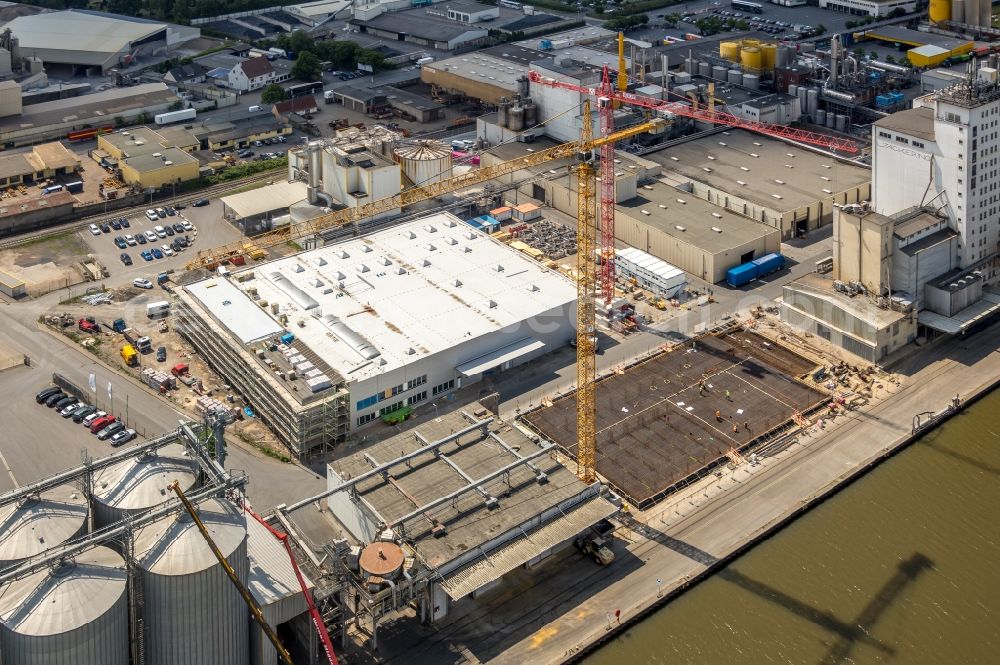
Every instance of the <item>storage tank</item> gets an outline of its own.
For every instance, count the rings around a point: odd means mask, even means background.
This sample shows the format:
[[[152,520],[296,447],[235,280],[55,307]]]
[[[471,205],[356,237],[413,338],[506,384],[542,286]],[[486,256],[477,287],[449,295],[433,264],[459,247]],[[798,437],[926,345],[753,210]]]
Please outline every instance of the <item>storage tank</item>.
[[[775,67],[786,67],[790,65],[794,54],[794,50],[792,47],[785,45],[780,45],[777,49],[776,54]]]
[[[930,0],[929,11],[929,16],[930,20],[936,23],[951,20],[951,4],[950,0]]]
[[[836,116],[835,127],[837,131],[842,132],[846,132],[848,120],[848,116],[843,114],[837,114]]]
[[[727,79],[729,84],[741,85],[743,76],[741,69],[730,69],[728,72]]]
[[[762,68],[762,55],[760,47],[748,47],[741,50],[741,63],[744,68],[753,70],[754,71],[760,71]]]
[[[826,121],[827,112],[823,109],[819,109],[816,113],[815,122],[819,125],[824,125]]]
[[[739,62],[740,46],[739,42],[725,41],[720,43],[720,56],[723,58],[732,62]]]
[[[198,663],[217,665],[247,665],[249,653],[249,613],[237,589],[231,582],[189,514],[184,509],[138,529],[134,538],[135,561],[144,603],[143,617],[146,628],[145,665],[184,665]],[[227,501],[208,499],[197,506],[199,516],[217,546],[240,580],[246,583],[249,569],[247,554],[245,517]]]
[[[814,88],[810,88],[807,92],[807,101],[808,109],[807,113],[811,114],[815,114],[818,107],[818,91]]]
[[[825,122],[826,127],[830,129],[834,129],[836,116],[833,112],[828,112],[826,118],[826,124]]]
[[[799,87],[797,91],[797,95],[799,99],[800,103],[800,109],[803,114],[808,114],[807,93],[808,89],[804,87]]]
[[[773,69],[776,65],[778,45],[771,43],[761,45],[762,65],[764,69],[769,70]]]
[[[107,547],[95,547],[66,560],[0,587],[0,653],[3,662],[20,665],[129,665],[129,623],[127,589],[127,574],[124,558]]]
[[[742,85],[747,88],[753,90],[758,90],[760,82],[759,76],[755,74],[744,74],[742,78]]]
[[[507,127],[509,120],[509,113],[510,103],[507,97],[501,97],[498,104],[498,125],[501,127]]]
[[[9,504],[0,508],[0,557],[0,568],[5,568],[86,533],[88,510],[87,498],[79,490],[71,486],[63,485],[45,491],[39,496],[28,497],[16,503]]]
[[[451,177],[452,169],[452,151],[442,143],[434,140],[423,140],[400,145],[395,150],[396,159],[400,164],[404,175],[412,182],[417,185],[428,185]]]
[[[703,61],[699,61],[697,74],[703,78],[711,78],[712,74],[712,67],[710,63]]]
[[[726,81],[728,74],[728,68],[720,65],[712,66],[712,71],[711,78],[718,81]]]
[[[538,124],[538,108],[531,98],[526,98],[524,105],[524,120],[526,128],[531,128]]]
[[[102,527],[121,520],[127,515],[146,510],[167,500],[173,496],[166,486],[175,480],[179,481],[181,489],[186,491],[196,484],[196,463],[187,456],[184,445],[174,443],[130,458],[96,472],[93,479],[93,506],[95,526]]]
[[[984,28],[991,28],[992,8],[992,4],[991,0],[979,0],[979,13],[978,26]]]
[[[509,121],[508,128],[512,131],[518,132],[524,130],[524,116],[525,114],[523,106],[512,106],[509,111]]]
[[[965,23],[972,25],[977,25],[978,21],[979,13],[980,0],[965,0],[965,9],[964,13],[965,17]],[[992,0],[982,0],[989,3]]]
[[[798,96],[798,91],[799,87],[795,84],[789,84],[788,87],[788,94],[792,96]]]

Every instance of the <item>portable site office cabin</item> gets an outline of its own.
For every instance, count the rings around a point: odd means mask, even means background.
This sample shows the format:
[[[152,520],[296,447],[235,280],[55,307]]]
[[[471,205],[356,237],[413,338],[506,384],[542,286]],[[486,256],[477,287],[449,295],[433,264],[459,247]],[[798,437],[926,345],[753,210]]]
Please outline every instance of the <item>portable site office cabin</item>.
[[[152,318],[169,315],[170,305],[169,301],[157,301],[159,302],[150,303],[146,305],[147,317]]]

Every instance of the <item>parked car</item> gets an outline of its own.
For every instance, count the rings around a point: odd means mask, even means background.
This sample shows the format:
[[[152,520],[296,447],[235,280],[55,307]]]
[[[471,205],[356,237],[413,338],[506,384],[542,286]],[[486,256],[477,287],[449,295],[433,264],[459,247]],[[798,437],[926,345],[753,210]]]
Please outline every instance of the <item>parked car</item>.
[[[106,416],[106,412],[99,410],[93,412],[82,418],[81,424],[89,428],[92,423],[96,420],[105,416]]]
[[[154,227],[153,231],[156,237],[149,239],[154,241],[158,238],[162,238],[166,237],[166,230],[162,225],[158,225]]]
[[[58,412],[60,412],[66,407],[77,403],[76,399],[72,397],[64,395],[62,398],[53,403],[52,408]]]
[[[182,252],[185,246],[183,243],[183,238],[179,237],[173,241],[170,245],[171,250],[176,253]]]
[[[126,218],[122,218],[119,220],[122,227],[128,229],[126,228],[130,228],[130,223],[128,219]]]
[[[286,142],[286,138],[283,136],[279,136],[275,138],[278,143],[284,143]]]
[[[158,217],[155,211],[151,209],[150,209],[145,212],[146,217],[151,221],[155,221],[159,218]]]
[[[46,388],[45,388],[36,394],[36,403],[41,404],[47,400],[51,396],[61,391],[59,387],[51,386]]]
[[[110,441],[111,445],[116,447],[124,444],[130,441],[136,437],[136,431],[133,429],[123,429],[112,435]]]
[[[202,207],[206,206],[210,203],[208,199],[200,199],[191,204],[195,207]]]
[[[162,219],[167,217],[167,213],[165,209],[161,207],[157,207],[155,210],[156,215],[160,218]]]
[[[178,204],[174,206],[175,210],[182,210],[186,208],[187,207],[183,204]]]
[[[116,421],[116,417],[109,415],[105,415],[96,419],[90,423],[89,427],[92,434],[96,434],[105,427]]]
[[[148,250],[143,250],[140,254],[141,257],[146,261],[152,261],[154,257],[152,253]]]
[[[162,259],[163,255],[162,251],[158,248],[154,248],[150,251],[152,252],[152,256],[157,259]]]
[[[134,263],[128,253],[120,253],[120,259],[122,263],[126,266],[130,266]]]
[[[175,216],[176,214],[176,209],[172,206],[168,206],[165,208],[168,216]]]
[[[139,234],[134,237],[139,245],[143,245],[147,243],[147,240],[145,235],[143,234]]]
[[[73,422],[80,423],[86,417],[96,412],[96,407],[84,404],[75,411],[72,415]]]
[[[164,227],[163,227],[165,232],[167,236],[174,236],[175,232],[172,226],[168,225]]]
[[[114,239],[114,244],[121,249],[125,249],[128,245],[122,236],[116,236]]]
[[[122,226],[119,220],[111,220],[109,223],[112,229],[117,230],[121,230]]]
[[[143,278],[137,278],[133,280],[133,286],[137,288],[146,289],[152,289],[153,285],[149,279]]]
[[[157,348],[156,354],[156,358],[158,362],[164,362],[166,359],[166,350],[164,346],[161,346]]]
[[[89,225],[89,229],[93,236],[99,236],[101,233],[100,229],[97,225],[93,223]]]
[[[172,256],[174,255],[174,251],[172,250],[170,246],[165,244],[160,247],[160,249],[164,255],[168,256]]]
[[[124,235],[124,239],[127,245],[132,246],[136,246],[137,242],[134,236],[130,234]]]
[[[264,145],[263,141],[259,140],[255,140],[253,143],[253,145],[257,147],[261,147]]]
[[[184,233],[185,229],[181,223],[175,223],[171,226],[175,232],[176,233],[180,234]]]
[[[55,403],[65,398],[66,394],[60,389],[45,399],[44,403],[47,408],[52,408]]]
[[[60,410],[60,417],[66,418],[72,415],[82,404],[74,398],[72,404],[68,405]]]
[[[97,438],[100,440],[106,440],[125,429],[124,424],[116,421],[106,426],[97,433]]]
[[[100,224],[100,229],[103,233],[107,233],[106,234],[111,232],[111,228],[109,224],[106,222],[104,222]]]

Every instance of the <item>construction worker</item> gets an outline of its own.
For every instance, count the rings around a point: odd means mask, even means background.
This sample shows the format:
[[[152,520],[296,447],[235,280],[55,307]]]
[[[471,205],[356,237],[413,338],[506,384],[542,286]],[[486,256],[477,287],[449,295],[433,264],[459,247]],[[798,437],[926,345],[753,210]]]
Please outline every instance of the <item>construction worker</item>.
[[[721,412],[720,410],[716,410],[715,412],[715,416],[718,422],[720,422],[722,421]]]
[[[734,435],[738,434],[739,430],[738,425],[734,424],[732,428],[733,433]]]
[[[725,397],[727,401],[731,401],[731,395],[730,390],[727,389],[725,392]]]
[[[744,423],[744,427],[749,433],[750,429],[749,421],[745,421]]]

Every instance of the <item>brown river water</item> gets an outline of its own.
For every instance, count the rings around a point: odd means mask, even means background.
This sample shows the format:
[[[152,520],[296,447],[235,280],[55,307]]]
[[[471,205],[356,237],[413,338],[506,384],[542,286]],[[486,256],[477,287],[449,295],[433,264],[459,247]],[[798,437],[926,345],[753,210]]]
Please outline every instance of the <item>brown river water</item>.
[[[586,658],[585,665],[763,665],[767,664],[816,665],[895,663],[901,665],[1000,665],[1000,394],[998,390],[929,434],[685,594]]]

